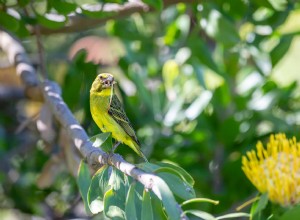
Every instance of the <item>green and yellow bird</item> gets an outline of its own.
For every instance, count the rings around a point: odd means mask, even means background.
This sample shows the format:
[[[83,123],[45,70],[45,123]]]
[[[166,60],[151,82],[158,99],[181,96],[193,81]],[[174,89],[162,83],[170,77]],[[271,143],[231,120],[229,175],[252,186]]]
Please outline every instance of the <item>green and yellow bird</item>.
[[[115,83],[113,75],[108,73],[100,73],[95,79],[91,87],[90,92],[90,108],[93,119],[99,128],[104,132],[111,132],[112,136],[117,142],[115,145],[115,149],[121,142],[125,144],[132,148],[139,156],[143,157],[146,162],[147,159],[140,149],[140,144],[133,128],[123,108],[121,103],[118,98],[114,93],[114,87],[113,89]]]

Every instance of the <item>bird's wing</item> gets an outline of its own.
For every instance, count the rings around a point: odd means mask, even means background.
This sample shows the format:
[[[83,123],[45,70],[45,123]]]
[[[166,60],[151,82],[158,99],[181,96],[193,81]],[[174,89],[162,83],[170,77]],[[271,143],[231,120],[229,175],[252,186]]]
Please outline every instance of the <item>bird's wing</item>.
[[[124,110],[121,103],[116,95],[114,94],[112,97],[110,106],[108,112],[112,117],[133,140],[139,145],[140,145],[135,133],[135,132]]]

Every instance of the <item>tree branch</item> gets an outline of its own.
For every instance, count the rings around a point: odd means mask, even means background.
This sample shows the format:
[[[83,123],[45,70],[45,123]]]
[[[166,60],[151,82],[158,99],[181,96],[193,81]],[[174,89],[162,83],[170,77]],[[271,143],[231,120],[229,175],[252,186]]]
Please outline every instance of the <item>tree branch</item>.
[[[114,20],[122,18],[130,15],[134,13],[139,13],[144,12],[153,11],[154,9],[145,4],[140,0],[133,0],[122,5],[119,4],[109,3],[102,5],[101,4],[97,5],[93,5],[93,10],[102,11],[100,12],[112,14],[101,18],[94,18],[88,17],[83,14],[74,14],[68,16],[68,23],[64,27],[56,29],[50,29],[42,26],[39,28],[40,34],[45,35],[49,35],[57,33],[70,33],[82,31],[99,26],[105,24],[109,20]],[[184,0],[186,1],[178,0],[164,0],[164,7],[176,4],[181,2],[184,3],[194,3],[198,1],[192,0]],[[34,34],[36,34],[35,29],[30,30]]]
[[[61,88],[54,82],[47,80],[43,83],[39,83],[35,70],[31,65],[23,47],[17,40],[5,32],[0,31],[0,47],[7,53],[10,58],[10,61],[16,65],[18,75],[20,76],[25,87],[31,87],[33,84],[39,87],[43,95],[45,102],[49,107],[56,118],[65,129],[77,148],[90,165],[97,164],[103,165],[107,164],[115,167],[125,174],[131,176],[145,186],[145,188],[152,190],[156,194],[159,199],[161,199],[161,194],[158,185],[162,180],[157,176],[153,174],[145,172],[134,165],[127,162],[119,154],[107,154],[99,148],[95,148],[89,140],[88,136],[84,130],[77,121],[61,97]],[[181,219],[187,219],[180,206],[178,204],[178,208],[181,215]]]

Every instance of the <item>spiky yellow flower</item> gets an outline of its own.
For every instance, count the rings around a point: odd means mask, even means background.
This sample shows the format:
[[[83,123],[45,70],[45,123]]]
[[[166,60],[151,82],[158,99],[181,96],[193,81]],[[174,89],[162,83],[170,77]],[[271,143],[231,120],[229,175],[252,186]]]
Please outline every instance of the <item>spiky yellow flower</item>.
[[[275,203],[277,203],[284,207],[296,204],[300,202],[300,143],[297,143],[296,138],[289,139],[288,140],[284,134],[271,135],[266,149],[260,141],[256,144],[257,151],[252,150],[247,152],[247,156],[242,156],[242,168],[247,177],[258,190],[262,193],[268,193],[269,200]]]

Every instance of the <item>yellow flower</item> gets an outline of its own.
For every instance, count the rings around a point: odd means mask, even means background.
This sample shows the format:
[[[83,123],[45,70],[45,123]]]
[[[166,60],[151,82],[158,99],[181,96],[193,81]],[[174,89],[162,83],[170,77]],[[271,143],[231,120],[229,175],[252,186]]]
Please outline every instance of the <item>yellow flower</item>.
[[[256,144],[257,151],[252,150],[246,153],[248,155],[242,157],[242,169],[247,177],[258,190],[262,193],[268,193],[269,200],[275,203],[277,203],[284,207],[293,205],[299,203],[300,199],[300,143],[297,143],[296,138],[289,139],[288,140],[284,134],[271,135],[266,149],[260,141]]]

